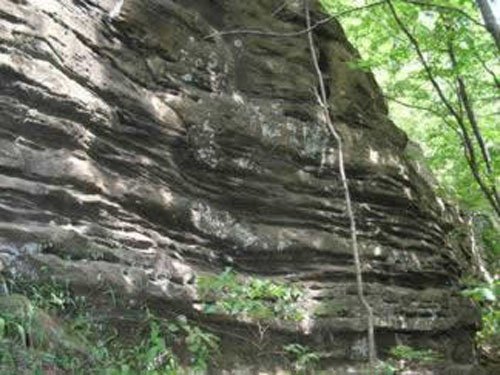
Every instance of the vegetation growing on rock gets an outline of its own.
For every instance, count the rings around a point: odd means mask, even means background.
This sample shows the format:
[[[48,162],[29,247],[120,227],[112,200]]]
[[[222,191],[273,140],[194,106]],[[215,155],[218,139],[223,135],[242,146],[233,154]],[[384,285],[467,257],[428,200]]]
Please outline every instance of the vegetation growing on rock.
[[[346,26],[350,40],[358,40],[364,56],[377,61],[362,62],[337,21],[323,12],[318,1],[129,0],[121,1],[0,1],[0,300],[1,364],[7,373],[33,372],[111,375],[294,374],[315,375],[419,368],[431,348],[443,354],[445,366],[476,375],[476,330],[482,347],[494,353],[498,327],[496,287],[487,271],[494,269],[495,252],[484,262],[481,247],[496,248],[495,222],[487,211],[487,192],[493,192],[498,162],[488,108],[494,104],[479,101],[497,74],[488,34],[468,37],[467,23],[479,16],[472,3],[459,0],[418,0],[356,1],[363,9],[352,10],[353,2],[331,1],[345,17],[364,15],[364,23]],[[430,164],[451,167],[440,181],[456,183],[459,200],[483,211],[468,218],[452,203],[437,194],[439,190],[416,147],[390,119],[385,97],[389,91],[399,101],[409,87],[408,105],[431,107],[432,113],[472,140],[465,159],[459,159],[455,131],[443,132],[435,120],[423,152],[451,156],[450,162],[439,156]],[[433,120],[406,112],[397,125],[409,124],[412,131]],[[390,80],[384,94],[369,70],[387,66]],[[430,77],[447,88],[431,95],[426,90],[436,88]],[[464,160],[478,174],[465,178]],[[441,363],[425,363],[425,370],[439,371]],[[376,366],[376,355],[395,368]],[[363,41],[379,49],[367,54]],[[488,71],[487,79],[479,78],[479,68]],[[423,68],[413,71],[415,56]],[[376,60],[379,52],[390,56]],[[474,180],[481,187],[469,189]]]
[[[199,276],[198,281],[198,290],[203,301],[203,312],[210,314],[220,313],[245,317],[258,320],[286,320],[298,322],[303,319],[304,315],[297,300],[304,294],[298,287],[274,282],[269,280],[251,277],[245,278],[239,275],[228,267],[224,272],[216,276]]]

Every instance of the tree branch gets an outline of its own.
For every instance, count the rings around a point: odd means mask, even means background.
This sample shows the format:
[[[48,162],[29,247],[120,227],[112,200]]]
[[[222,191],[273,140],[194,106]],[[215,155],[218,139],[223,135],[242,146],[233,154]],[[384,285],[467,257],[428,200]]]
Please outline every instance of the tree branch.
[[[225,35],[250,35],[272,37],[283,38],[292,37],[296,37],[301,36],[307,34],[318,27],[331,21],[336,18],[342,17],[351,13],[368,9],[385,4],[385,0],[382,0],[377,2],[363,6],[348,9],[330,16],[318,21],[314,24],[309,26],[305,29],[299,31],[286,33],[280,32],[275,32],[263,30],[240,29],[223,31],[217,31],[209,35],[205,36],[205,39],[210,39],[216,36]]]
[[[493,199],[490,197],[491,193],[489,189],[482,179],[479,173],[477,166],[471,161],[475,159],[473,152],[471,157],[470,148],[466,145],[468,144],[465,140],[464,134],[460,132],[457,128],[444,118],[444,116],[437,111],[430,108],[409,104],[393,98],[385,96],[388,99],[400,105],[420,110],[426,111],[440,117],[446,125],[454,131],[461,140],[464,151],[464,158],[465,158],[473,176],[486,198],[490,203],[496,212],[500,207],[498,204],[498,199]]]
[[[469,97],[463,77],[457,71],[457,75],[456,79],[458,84],[459,92],[459,97],[464,106],[467,117],[472,128],[472,130],[480,149],[483,161],[486,167],[487,176],[491,177],[494,175],[493,166],[490,155],[485,143],[474,112],[473,105]],[[448,41],[448,53],[454,69],[456,70],[458,65],[452,42]],[[493,200],[495,201],[497,207],[500,207],[500,199],[494,182],[489,190]]]
[[[272,16],[275,16],[281,12],[287,5],[288,1],[286,0],[272,12]]]
[[[464,145],[464,156],[474,177],[480,188],[486,198],[490,203],[495,213],[500,216],[500,205],[498,201],[494,199],[493,192],[489,188],[484,182],[480,175],[479,171],[477,167],[477,164],[473,163],[471,156],[471,149],[467,146]]]
[[[408,103],[387,95],[384,95],[385,98],[398,104],[405,107],[419,110],[427,112],[432,114],[440,118],[445,124],[447,126],[454,131],[457,135],[461,137],[461,133],[458,130],[451,122],[447,120],[444,114],[439,112],[438,110],[428,107],[412,104]]]
[[[453,107],[444,94],[440,86],[436,80],[432,71],[424,56],[422,51],[418,42],[415,38],[410,32],[406,26],[399,17],[395,8],[391,0],[386,0],[386,1],[395,20],[398,25],[403,32],[408,38],[410,42],[413,46],[422,65],[432,85],[436,91],[440,99],[446,107],[452,116],[459,122],[460,120],[460,116]]]
[[[471,136],[463,119],[448,100],[444,94],[423,54],[418,41],[416,39],[410,32],[399,16],[391,0],[386,0],[387,3],[394,18],[399,27],[408,38],[413,46],[422,65],[432,85],[433,86],[442,102],[450,113],[455,119],[462,133],[463,139],[464,149],[470,169],[476,181],[480,187],[483,193],[492,206],[497,215],[500,216],[500,205],[495,196],[494,191],[491,191],[487,184],[484,181],[479,172],[479,166]]]
[[[499,79],[493,71],[487,66],[485,61],[481,58],[477,52],[476,51],[475,56],[479,61],[486,72],[491,75],[494,83],[494,86],[498,89],[500,89],[500,81]]]
[[[467,117],[471,126],[477,142],[479,145],[481,152],[489,174],[492,174],[493,170],[490,156],[488,150],[486,146],[475,115],[472,103],[470,100],[463,77],[457,71],[457,75],[456,79],[458,84],[458,89],[459,97],[464,106]],[[452,42],[450,41],[448,44],[448,53],[454,69],[457,70],[458,65]]]
[[[436,4],[428,1],[418,0],[403,0],[404,2],[415,5],[423,7],[438,9],[450,12],[458,13],[472,22],[477,25],[481,27],[486,29],[486,25],[485,25],[477,20],[461,9],[452,6],[448,6],[440,4]]]

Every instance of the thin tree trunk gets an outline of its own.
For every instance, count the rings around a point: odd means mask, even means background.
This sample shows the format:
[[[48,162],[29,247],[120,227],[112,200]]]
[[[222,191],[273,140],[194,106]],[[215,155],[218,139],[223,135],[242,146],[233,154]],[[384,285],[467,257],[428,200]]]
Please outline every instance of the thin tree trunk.
[[[479,8],[487,29],[492,36],[500,53],[500,26],[496,19],[488,0],[476,0],[476,3]]]
[[[472,103],[469,98],[466,87],[465,83],[462,76],[457,71],[457,78],[459,97],[464,106],[470,125],[471,124],[473,132],[481,150],[482,156],[486,165],[487,171],[489,174],[493,174],[493,168],[490,155],[481,133],[473,108]],[[449,41],[448,48],[448,53],[454,69],[457,69],[458,64],[452,43]]]
[[[494,171],[493,166],[489,152],[484,140],[473,109],[473,105],[469,98],[463,77],[457,72],[457,80],[459,91],[458,95],[459,99],[464,105],[467,116],[477,142],[481,151],[481,154],[486,167],[486,172],[491,181],[494,177]],[[448,45],[448,52],[453,68],[457,68],[458,65],[452,42],[450,41]],[[500,208],[500,199],[494,181],[491,187],[491,194],[496,206]]]
[[[313,64],[318,80],[320,91],[319,101],[324,113],[325,121],[328,131],[337,144],[339,164],[339,170],[345,197],[346,208],[350,223],[351,245],[355,267],[358,297],[365,309],[367,314],[369,361],[373,370],[377,358],[376,351],[374,329],[374,319],[373,310],[364,295],[364,288],[361,264],[357,239],[357,235],[355,218],[352,206],[351,197],[345,170],[343,147],[342,139],[333,124],[327,104],[327,96],[323,77],[317,57],[311,29],[311,24],[309,6],[309,0],[304,0],[306,22],[306,26],[309,31],[307,34]]]
[[[475,53],[475,57],[479,60],[483,68],[492,78],[494,85],[497,89],[500,89],[500,80],[496,75],[494,71],[489,68],[484,60],[482,59],[478,53]]]
[[[475,163],[475,156],[474,151],[464,137],[464,155],[475,180],[478,184],[481,190],[486,198],[490,203],[495,213],[500,217],[500,206],[498,202],[494,198],[493,192],[488,189],[490,188],[486,185],[481,177],[476,164]]]

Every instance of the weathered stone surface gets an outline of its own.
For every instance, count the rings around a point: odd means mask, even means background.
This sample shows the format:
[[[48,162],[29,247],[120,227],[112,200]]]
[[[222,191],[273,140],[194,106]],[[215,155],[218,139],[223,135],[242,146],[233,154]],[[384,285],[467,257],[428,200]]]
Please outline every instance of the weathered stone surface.
[[[334,146],[323,127],[315,93],[317,82],[310,61],[306,37],[279,38],[242,34],[219,35],[214,32],[235,29],[261,29],[287,33],[304,29],[304,20],[297,1],[274,13],[283,1],[185,0],[126,0],[118,18],[107,17],[115,1],[67,0],[0,0],[0,254],[12,273],[37,274],[42,270],[69,281],[82,290],[98,290],[101,285],[112,286],[132,307],[139,300],[176,305],[183,313],[205,319],[195,308],[197,300],[194,274],[219,272],[229,265],[242,274],[292,281],[307,291],[303,301],[308,317],[298,325],[276,324],[269,332],[279,342],[293,339],[313,346],[325,353],[331,362],[366,359],[365,315],[356,297],[354,270],[349,244],[349,230]],[[401,343],[445,349],[449,358],[457,362],[474,361],[472,334],[479,324],[475,307],[457,293],[458,277],[468,266],[467,252],[454,240],[455,214],[438,199],[406,153],[407,136],[388,120],[385,104],[372,75],[347,68],[357,54],[337,24],[333,23],[315,29],[322,69],[327,81],[334,121],[345,141],[347,170],[357,218],[367,297],[374,308],[380,350]],[[234,353],[234,362],[228,359],[227,372],[237,364],[250,357]],[[272,361],[259,358],[251,367],[273,368]],[[243,342],[236,342],[241,353],[257,354]]]

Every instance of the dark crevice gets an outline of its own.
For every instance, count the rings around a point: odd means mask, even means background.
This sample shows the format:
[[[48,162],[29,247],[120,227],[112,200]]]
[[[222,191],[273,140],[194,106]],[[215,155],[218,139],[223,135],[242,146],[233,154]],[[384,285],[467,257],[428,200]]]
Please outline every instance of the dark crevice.
[[[13,15],[12,15],[1,10],[0,11],[0,19],[3,19],[11,23],[16,24],[21,24],[26,25],[26,21]]]
[[[450,274],[438,272],[424,272],[426,271],[414,272],[407,271],[405,272],[389,272],[385,273],[375,272],[367,272],[363,273],[364,281],[368,284],[372,283],[390,286],[395,286],[407,288],[413,290],[424,290],[427,288],[438,288],[449,287],[458,283]],[[302,281],[333,282],[338,283],[355,282],[355,273],[349,269],[342,271],[337,270],[333,271],[321,271],[311,272],[310,274],[298,275],[298,280]]]
[[[117,264],[124,264],[123,260],[118,257],[111,252],[98,249],[87,248],[83,249],[69,248],[56,244],[52,244],[43,248],[42,253],[54,255],[64,260],[75,261],[103,261],[108,263]]]
[[[298,108],[290,109],[285,109],[283,112],[283,116],[294,118],[303,122],[311,123],[315,121],[315,119],[313,115],[307,111],[297,107]]]

